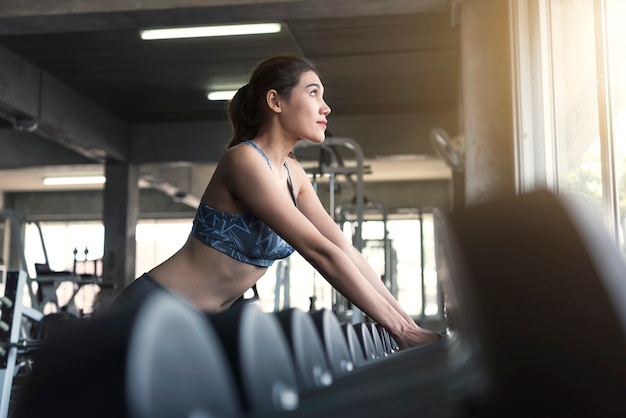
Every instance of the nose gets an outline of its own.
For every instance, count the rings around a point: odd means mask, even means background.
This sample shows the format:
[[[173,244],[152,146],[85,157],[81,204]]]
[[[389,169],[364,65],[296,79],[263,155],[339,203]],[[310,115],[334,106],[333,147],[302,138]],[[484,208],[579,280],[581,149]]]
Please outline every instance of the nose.
[[[323,115],[326,116],[331,113],[331,109],[325,101],[324,100],[323,105],[321,110]]]

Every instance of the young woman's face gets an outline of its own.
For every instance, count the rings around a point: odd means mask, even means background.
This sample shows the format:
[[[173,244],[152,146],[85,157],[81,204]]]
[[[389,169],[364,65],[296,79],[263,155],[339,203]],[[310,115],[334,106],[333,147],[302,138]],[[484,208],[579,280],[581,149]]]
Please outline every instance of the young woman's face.
[[[323,99],[324,88],[319,78],[315,72],[311,71],[307,71],[301,75],[299,82],[293,89],[289,100],[283,103],[281,118],[283,127],[291,134],[300,139],[305,139],[317,143],[322,143],[325,138],[325,132],[327,124],[327,117],[331,110]]]

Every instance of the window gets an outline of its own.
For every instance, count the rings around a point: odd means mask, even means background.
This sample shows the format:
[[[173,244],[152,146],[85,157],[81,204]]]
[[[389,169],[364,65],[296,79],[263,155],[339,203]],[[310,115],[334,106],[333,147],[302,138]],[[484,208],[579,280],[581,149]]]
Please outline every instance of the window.
[[[150,270],[170,257],[181,248],[187,239],[192,227],[192,220],[143,220],[138,222],[136,229],[136,254],[135,269],[137,277]]]
[[[24,251],[29,277],[36,277],[35,263],[44,263],[48,261],[50,269],[54,271],[81,274],[85,273],[100,275],[102,265],[97,261],[102,258],[104,247],[104,228],[102,224],[97,222],[73,222],[69,223],[51,222],[44,222],[38,226],[34,223],[28,223],[25,228]],[[62,281],[56,291],[59,307],[65,306],[70,300],[77,289],[77,291],[73,298],[76,308],[86,314],[91,313],[94,299],[100,288],[96,285],[88,284],[76,289],[73,281]],[[56,307],[47,304],[44,308],[44,313],[50,313],[56,311]],[[25,301],[26,306],[30,306],[30,300]],[[41,237],[39,231],[41,227]]]
[[[618,0],[573,1],[569,0],[528,0],[514,3],[512,17],[513,60],[516,79],[517,137],[519,190],[524,191],[544,186],[556,192],[580,196],[597,207],[609,232],[623,249],[626,224],[623,214],[626,203],[626,69],[626,2]]]
[[[626,26],[623,21],[626,17],[626,2],[619,0],[607,0],[606,5],[606,46],[608,63],[607,68],[609,76],[609,96],[608,100],[609,110],[610,135],[614,150],[614,167],[616,180],[617,198],[618,206],[615,214],[617,226],[617,237],[624,251],[626,249],[624,245],[626,233]]]
[[[387,236],[384,221],[367,221],[363,223],[364,254],[370,263],[408,312],[415,317],[435,316],[440,313],[434,249],[434,232],[432,214],[417,214],[408,219],[396,219],[387,221]],[[29,224],[26,229],[25,250],[30,277],[35,277],[34,263],[44,263],[47,257],[52,270],[82,273],[93,273],[102,274],[101,265],[93,262],[103,257],[104,226],[97,222],[48,222],[40,224],[45,243],[45,254],[36,224]],[[316,309],[333,309],[336,295],[331,285],[296,252],[286,260],[276,262],[257,283],[261,307],[266,311],[280,310],[288,306],[308,311],[314,298]],[[190,219],[178,220],[141,220],[136,227],[136,276],[148,271],[174,254],[187,240],[191,227]],[[91,313],[93,301],[99,289],[94,285],[86,285],[75,295],[74,304],[85,313]],[[71,280],[59,285],[57,296],[61,306],[67,303],[75,289]],[[351,225],[348,221],[344,226],[348,239],[352,234]],[[288,286],[283,285],[287,273],[289,278]],[[45,313],[54,311],[51,307]]]

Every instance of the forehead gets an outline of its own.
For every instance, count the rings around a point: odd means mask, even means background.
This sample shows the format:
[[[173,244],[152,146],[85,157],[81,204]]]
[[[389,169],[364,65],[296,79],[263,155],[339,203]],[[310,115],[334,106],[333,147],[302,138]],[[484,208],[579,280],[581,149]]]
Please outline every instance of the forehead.
[[[301,86],[305,87],[311,84],[315,84],[321,87],[322,87],[322,84],[320,79],[318,75],[313,71],[308,71],[304,72],[300,77],[300,79],[298,85]]]

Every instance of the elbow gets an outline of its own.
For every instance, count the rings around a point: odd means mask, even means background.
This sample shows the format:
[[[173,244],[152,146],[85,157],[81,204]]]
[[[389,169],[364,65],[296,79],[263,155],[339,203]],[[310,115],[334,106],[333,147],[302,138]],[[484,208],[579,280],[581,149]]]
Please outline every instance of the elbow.
[[[302,254],[303,257],[312,267],[321,272],[325,271],[325,266],[330,265],[329,257],[322,253],[315,252],[307,254]]]
[[[338,255],[337,253],[338,249],[329,248],[323,247],[318,248],[308,248],[303,251],[299,251],[303,258],[317,270],[324,275],[324,272],[330,271],[330,268],[333,264],[338,262]]]

